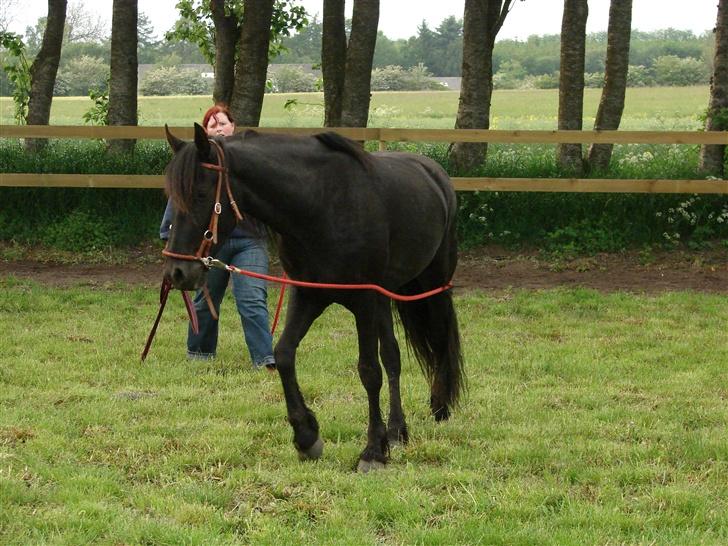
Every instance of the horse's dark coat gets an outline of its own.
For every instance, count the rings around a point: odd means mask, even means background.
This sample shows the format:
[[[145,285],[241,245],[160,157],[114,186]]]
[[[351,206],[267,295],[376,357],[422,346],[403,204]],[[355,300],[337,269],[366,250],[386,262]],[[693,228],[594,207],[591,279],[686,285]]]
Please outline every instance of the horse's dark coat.
[[[451,280],[457,261],[455,229],[456,199],[449,177],[437,163],[419,155],[391,152],[366,153],[355,143],[333,133],[299,137],[250,132],[218,141],[223,147],[235,199],[240,209],[264,222],[279,235],[279,254],[284,269],[292,279],[328,283],[373,283],[403,294],[414,294],[442,286]],[[359,343],[359,373],[369,398],[368,443],[359,460],[364,471],[386,460],[389,439],[407,441],[407,432],[399,394],[400,353],[394,336],[390,301],[372,291],[347,291],[294,288],[290,296],[285,327],[274,353],[282,381],[295,445],[303,458],[319,457],[322,447],[314,414],[306,407],[295,377],[295,350],[314,320],[332,303],[340,303],[355,315]],[[437,420],[447,418],[463,386],[462,365],[457,320],[449,291],[424,300],[397,304],[405,334],[431,384],[431,410]],[[181,254],[194,254],[207,227],[213,207],[216,172],[201,167],[199,163],[219,161],[199,125],[193,145],[168,137],[176,152],[167,169],[167,189],[176,208],[168,249]],[[199,288],[207,272],[201,263],[167,258],[165,274],[179,289]],[[377,352],[387,372],[390,395],[389,427],[382,422],[379,400],[382,377]],[[235,220],[224,196],[219,228],[222,241],[233,229]]]

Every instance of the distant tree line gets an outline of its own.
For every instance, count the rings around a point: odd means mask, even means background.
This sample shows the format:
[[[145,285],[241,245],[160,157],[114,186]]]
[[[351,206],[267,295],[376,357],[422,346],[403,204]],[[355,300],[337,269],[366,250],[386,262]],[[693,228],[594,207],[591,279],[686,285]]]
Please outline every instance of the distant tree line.
[[[690,31],[668,29],[649,32],[632,31],[627,83],[628,87],[701,85],[709,82],[713,59],[714,36],[707,32],[699,36]],[[404,90],[410,88],[405,85],[392,87],[380,86],[382,73],[398,68],[403,72],[425,67],[429,75],[443,77],[461,76],[463,19],[448,17],[433,31],[424,21],[418,28],[418,34],[406,40],[391,40],[379,31],[373,61],[374,69],[381,72],[373,74],[373,90]],[[499,89],[538,88],[546,89],[558,88],[561,39],[559,34],[530,36],[526,41],[504,40],[496,42],[493,52],[494,88]],[[283,53],[271,62],[275,64],[308,64],[315,66],[320,64],[321,42],[321,23],[315,18],[301,33],[282,39]],[[585,51],[585,86],[593,88],[602,88],[605,79],[606,32],[586,34]],[[315,81],[311,81],[305,90],[315,90]]]
[[[650,32],[632,31],[629,58],[631,73],[629,85],[639,86],[660,85],[689,85],[708,82],[710,75],[714,49],[714,37],[711,31],[698,35],[688,30],[665,29]],[[405,69],[424,65],[432,75],[442,77],[461,77],[463,38],[463,19],[452,16],[445,19],[433,30],[424,20],[418,27],[417,34],[407,39],[391,40],[379,30],[373,60],[373,67],[399,66]],[[493,52],[493,68],[499,87],[517,87],[523,84],[538,87],[557,87],[561,42],[559,34],[532,36],[525,40],[501,40],[496,42]],[[315,17],[302,31],[293,36],[282,39],[283,52],[272,63],[303,64],[318,65],[321,61],[322,23]],[[591,75],[604,75],[607,44],[607,32],[586,34],[585,51],[585,72],[592,86],[597,86],[598,78]]]
[[[97,20],[93,20],[85,11],[79,11],[78,4],[69,4],[67,13],[58,72],[54,88],[54,96],[69,96],[88,95],[91,90],[104,91],[107,87],[110,74],[111,38],[105,25]],[[140,12],[138,20],[138,63],[143,64],[151,64],[160,67],[176,67],[182,64],[204,64],[206,61],[195,44],[184,41],[172,41],[156,37],[154,30],[147,16]],[[25,45],[25,55],[30,59],[34,59],[40,50],[47,22],[47,17],[41,17],[33,27],[27,27],[22,39]],[[13,85],[4,69],[0,74],[0,96],[12,96]],[[189,74],[184,74],[188,79],[178,77],[175,69],[176,80],[183,82],[174,88],[181,88],[183,93],[185,88],[199,88],[201,83],[191,84]],[[0,65],[5,66],[10,61],[7,49],[0,49]],[[203,81],[204,93],[210,93]],[[193,78],[199,81],[199,73]],[[155,82],[151,81],[149,87]]]
[[[463,19],[450,16],[433,29],[424,21],[419,25],[416,36],[393,41],[378,31],[373,60],[373,90],[406,90],[427,88],[431,83],[417,80],[424,66],[428,75],[445,77],[460,76],[462,67]],[[632,31],[627,85],[632,87],[697,85],[709,83],[713,63],[714,35],[708,32],[697,36],[691,31],[666,29],[650,32]],[[105,26],[70,4],[54,96],[88,95],[91,90],[105,90],[109,75],[110,39]],[[157,38],[148,18],[140,12],[138,28],[138,63],[155,65],[145,80],[140,80],[140,94],[194,94],[212,93],[212,82],[200,80],[198,73],[182,68],[182,64],[215,64],[203,54],[198,45],[188,40]],[[494,88],[499,89],[532,88],[558,88],[560,60],[560,35],[533,35],[524,41],[504,40],[496,42],[493,52]],[[322,22],[314,18],[294,35],[281,37],[278,56],[272,59],[271,63],[321,66]],[[585,86],[598,88],[603,85],[607,42],[607,32],[587,34],[585,45]],[[281,81],[270,80],[267,90],[285,92],[321,90],[321,82],[303,70],[284,71]],[[28,57],[33,58],[40,49],[47,18],[41,17],[35,26],[27,28],[24,37]],[[3,70],[0,74],[0,96],[12,96],[12,84]],[[4,64],[5,51],[0,51],[0,64]],[[351,21],[346,21],[346,30],[350,30]]]

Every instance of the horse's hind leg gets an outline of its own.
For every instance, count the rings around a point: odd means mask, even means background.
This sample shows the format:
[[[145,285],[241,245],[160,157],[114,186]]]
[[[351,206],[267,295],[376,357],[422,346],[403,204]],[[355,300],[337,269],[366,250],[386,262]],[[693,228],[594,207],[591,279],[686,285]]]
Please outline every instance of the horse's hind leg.
[[[390,401],[390,409],[387,428],[387,434],[390,443],[408,443],[408,433],[401,402],[400,385],[401,360],[399,347],[394,333],[391,304],[387,299],[382,298],[379,302],[378,311],[378,321],[379,347],[380,356],[387,375]]]
[[[301,460],[320,458],[323,451],[323,444],[319,434],[318,424],[313,413],[306,405],[296,379],[295,368],[296,349],[313,322],[323,311],[327,305],[299,289],[292,289],[287,312],[286,325],[280,339],[275,348],[276,366],[282,382],[287,408],[289,422],[293,428],[294,436],[294,444]]]
[[[387,431],[381,415],[380,400],[380,392],[382,384],[382,373],[377,354],[378,337],[377,320],[377,303],[373,296],[362,299],[362,304],[355,309],[351,309],[355,316],[359,343],[359,356],[358,369],[359,375],[368,397],[369,420],[367,439],[367,446],[361,454],[357,468],[361,472],[366,472],[383,467],[387,460],[388,446]]]

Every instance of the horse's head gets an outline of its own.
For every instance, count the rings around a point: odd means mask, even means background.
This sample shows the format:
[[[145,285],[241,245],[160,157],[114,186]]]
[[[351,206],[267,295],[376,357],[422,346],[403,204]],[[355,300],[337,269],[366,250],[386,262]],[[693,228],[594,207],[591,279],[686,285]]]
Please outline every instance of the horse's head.
[[[207,268],[201,259],[214,253],[216,248],[230,235],[237,221],[239,214],[232,201],[222,141],[209,139],[201,126],[195,123],[195,136],[194,143],[185,142],[173,136],[166,127],[167,139],[175,153],[166,170],[166,191],[172,201],[174,212],[168,244],[163,253],[166,257],[164,276],[177,288],[185,290],[197,289],[204,284]]]

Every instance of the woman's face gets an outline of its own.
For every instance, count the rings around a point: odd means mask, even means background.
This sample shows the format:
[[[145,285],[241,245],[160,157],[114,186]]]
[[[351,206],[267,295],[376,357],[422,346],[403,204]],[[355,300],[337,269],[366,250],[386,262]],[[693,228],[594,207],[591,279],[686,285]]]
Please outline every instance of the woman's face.
[[[206,128],[207,135],[211,137],[220,136],[229,136],[233,134],[235,127],[234,123],[230,121],[226,114],[222,112],[218,112],[209,118]]]

